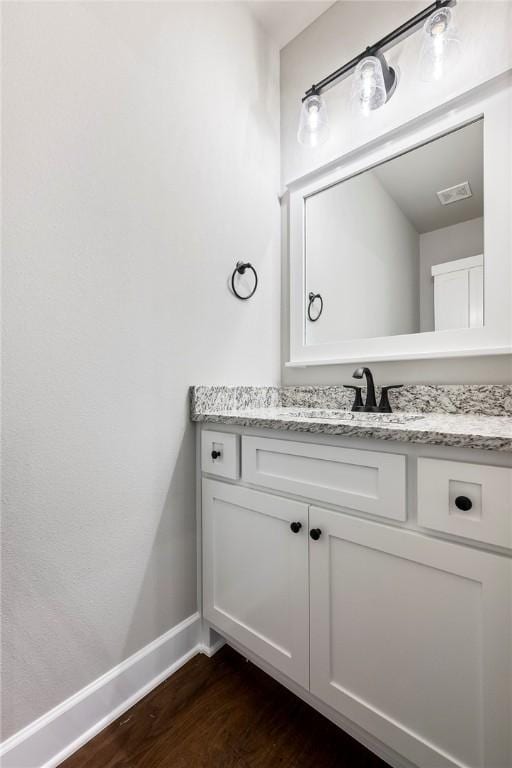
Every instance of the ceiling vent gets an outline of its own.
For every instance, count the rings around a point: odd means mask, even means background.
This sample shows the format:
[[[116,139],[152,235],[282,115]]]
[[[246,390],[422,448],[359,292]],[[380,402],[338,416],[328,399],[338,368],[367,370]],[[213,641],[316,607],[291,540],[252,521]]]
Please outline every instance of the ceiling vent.
[[[440,203],[444,206],[468,198],[472,196],[472,192],[468,181],[465,181],[454,186],[441,190],[436,193]]]

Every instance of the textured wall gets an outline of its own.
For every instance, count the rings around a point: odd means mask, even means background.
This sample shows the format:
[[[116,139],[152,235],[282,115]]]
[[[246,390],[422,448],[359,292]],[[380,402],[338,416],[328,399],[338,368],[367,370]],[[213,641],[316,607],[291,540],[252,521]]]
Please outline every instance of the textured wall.
[[[372,140],[475,86],[512,68],[512,47],[509,42],[512,25],[512,5],[511,1],[461,0],[456,7],[457,24],[464,43],[465,58],[454,75],[440,84],[426,84],[419,80],[417,63],[421,42],[420,33],[411,36],[388,52],[389,62],[399,70],[399,87],[388,104],[369,118],[355,117],[349,107],[351,77],[326,93],[331,129],[330,140],[316,151],[301,147],[295,139],[301,98],[306,89],[424,7],[422,2],[382,0],[348,1],[336,3],[281,51],[281,176],[283,185]],[[512,377],[511,356],[484,356],[486,357],[373,363],[372,367],[381,382],[441,383],[478,382],[508,383]],[[305,369],[283,369],[283,383],[331,383],[350,380],[354,365],[311,366]],[[289,359],[287,244],[286,239],[286,203],[283,207],[283,277],[282,354],[283,362]]]
[[[277,383],[279,376],[279,56],[243,6],[233,3],[4,3],[3,7],[4,267],[4,550],[3,565],[5,738],[197,610],[194,499],[194,435],[188,421],[187,387],[193,383]],[[240,302],[231,296],[226,282],[238,258],[248,258],[259,267],[260,287],[252,302]]]

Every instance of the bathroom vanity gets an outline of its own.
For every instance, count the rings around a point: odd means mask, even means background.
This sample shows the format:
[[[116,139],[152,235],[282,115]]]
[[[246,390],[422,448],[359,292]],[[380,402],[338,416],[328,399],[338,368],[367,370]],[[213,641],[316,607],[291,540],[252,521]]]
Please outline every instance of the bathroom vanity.
[[[391,414],[350,413],[347,392],[339,388],[193,388],[192,418],[197,422],[199,505],[202,534],[202,603],[205,622],[228,642],[394,766],[500,768],[511,765],[512,616],[512,419],[512,387],[409,387],[392,396],[402,410]]]
[[[392,765],[422,768],[510,768],[512,761],[512,386],[461,386],[409,386],[389,394],[394,413],[352,412],[353,396],[343,387],[238,388],[194,387],[192,393],[192,419],[198,422],[198,473],[203,615],[206,625]],[[509,75],[450,102],[450,109],[430,113],[287,184],[284,237],[289,273],[289,343],[287,367],[509,354],[512,349],[510,207],[511,196],[509,119],[512,89]],[[376,410],[372,381],[366,389]],[[356,393],[355,407],[362,407],[361,391]]]

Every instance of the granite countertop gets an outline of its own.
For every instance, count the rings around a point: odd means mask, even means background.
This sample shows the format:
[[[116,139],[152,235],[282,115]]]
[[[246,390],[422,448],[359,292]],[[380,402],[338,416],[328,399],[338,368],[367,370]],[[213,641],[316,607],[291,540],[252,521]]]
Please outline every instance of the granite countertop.
[[[302,432],[330,434],[352,437],[512,452],[512,385],[415,385],[392,391],[394,414],[362,414],[350,412],[351,394],[340,387],[191,387],[191,417],[193,421]]]

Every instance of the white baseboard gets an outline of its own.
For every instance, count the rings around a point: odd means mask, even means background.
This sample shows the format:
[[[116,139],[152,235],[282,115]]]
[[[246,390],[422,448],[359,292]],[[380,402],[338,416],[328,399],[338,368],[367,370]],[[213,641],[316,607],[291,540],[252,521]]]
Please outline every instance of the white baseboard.
[[[5,741],[0,747],[1,768],[54,768],[81,747],[200,651],[211,657],[217,648],[201,644],[201,619],[199,613],[195,613],[38,719]]]

